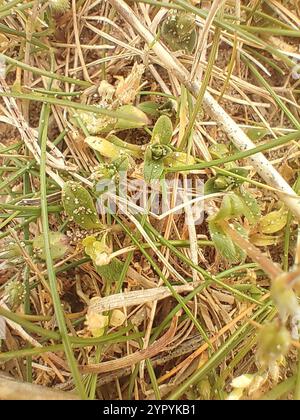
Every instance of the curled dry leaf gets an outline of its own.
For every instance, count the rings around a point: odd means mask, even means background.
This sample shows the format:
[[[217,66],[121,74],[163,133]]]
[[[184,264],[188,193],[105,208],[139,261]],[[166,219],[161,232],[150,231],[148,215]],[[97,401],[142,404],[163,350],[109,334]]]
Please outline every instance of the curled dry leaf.
[[[145,70],[145,65],[141,64],[134,63],[133,67],[129,75],[125,79],[121,76],[118,77],[119,81],[116,90],[115,94],[117,101],[121,104],[129,104],[134,101],[139,90],[141,85],[141,79],[143,74]]]

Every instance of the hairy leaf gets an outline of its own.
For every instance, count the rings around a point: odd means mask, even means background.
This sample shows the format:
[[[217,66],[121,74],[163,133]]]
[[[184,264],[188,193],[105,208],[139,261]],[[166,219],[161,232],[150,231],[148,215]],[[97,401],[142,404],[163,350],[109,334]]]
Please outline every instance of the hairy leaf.
[[[255,198],[252,194],[244,189],[240,189],[240,192],[237,194],[243,202],[244,206],[243,207],[243,213],[248,220],[250,224],[255,224],[261,215],[260,207]]]
[[[62,200],[64,208],[68,216],[76,223],[83,228],[88,229],[101,228],[102,226],[99,220],[93,200],[91,196],[87,190],[80,184],[73,181],[69,181],[64,184],[62,191]]]
[[[246,256],[244,251],[234,244],[233,240],[228,236],[219,224],[213,221],[209,221],[209,229],[212,240],[217,250],[224,258],[233,263],[241,262]],[[235,228],[241,228],[241,225],[236,225]],[[240,234],[240,229],[238,229]]]
[[[275,233],[279,231],[284,228],[287,222],[287,217],[288,213],[284,207],[277,211],[274,211],[262,217],[259,223],[258,229],[259,227],[260,232],[267,234]]]
[[[146,182],[150,182],[152,180],[159,179],[161,176],[164,170],[164,164],[163,159],[154,160],[152,154],[151,148],[149,145],[145,153],[144,164],[144,178]]]
[[[50,246],[50,250],[53,260],[61,259],[67,252],[69,250],[68,239],[63,233],[59,232],[49,232]],[[42,260],[46,260],[46,256],[44,244],[44,235],[42,234],[34,238],[33,243],[33,248],[37,256]]]
[[[158,119],[153,129],[151,141],[152,144],[158,143],[162,144],[167,145],[169,144],[172,138],[173,130],[173,128],[171,120],[168,116],[164,115],[163,115],[158,118]]]

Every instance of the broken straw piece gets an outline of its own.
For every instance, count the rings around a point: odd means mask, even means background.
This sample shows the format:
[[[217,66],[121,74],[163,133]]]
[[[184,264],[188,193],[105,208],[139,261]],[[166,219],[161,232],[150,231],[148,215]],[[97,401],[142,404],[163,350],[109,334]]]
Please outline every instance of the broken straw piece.
[[[88,308],[88,312],[100,313],[114,309],[144,304],[145,303],[163,299],[167,297],[172,296],[172,292],[166,287],[151,288],[153,289],[132,291],[127,293],[120,293],[104,297],[95,297],[91,299],[90,304]],[[195,283],[187,285],[177,286],[172,287],[177,293],[181,293],[193,291],[195,287]]]

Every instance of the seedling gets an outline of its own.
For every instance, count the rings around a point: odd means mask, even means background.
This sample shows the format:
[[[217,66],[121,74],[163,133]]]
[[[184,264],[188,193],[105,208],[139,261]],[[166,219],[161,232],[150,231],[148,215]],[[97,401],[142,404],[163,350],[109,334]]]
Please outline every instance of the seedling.
[[[215,215],[210,217],[208,225],[211,237],[219,253],[226,259],[232,262],[237,262],[241,261],[245,258],[246,254],[243,250],[236,245],[230,236],[226,233],[222,227],[222,222],[239,217],[244,216],[250,225],[254,225],[258,220],[260,216],[260,208],[254,196],[248,191],[244,187],[241,182],[233,177],[219,176],[215,176],[205,183],[205,190],[206,194],[221,191],[227,191],[227,193],[223,198],[219,211]],[[232,226],[243,236],[247,238],[248,233],[241,224],[235,221]],[[234,167],[229,172],[246,175],[248,171],[243,168]]]
[[[171,153],[172,149],[170,146],[170,144],[172,137],[173,129],[171,120],[166,116],[161,116],[157,121],[153,129],[151,140],[146,149],[144,157],[144,178],[146,182],[150,182],[152,180],[160,178],[164,170],[164,159]]]

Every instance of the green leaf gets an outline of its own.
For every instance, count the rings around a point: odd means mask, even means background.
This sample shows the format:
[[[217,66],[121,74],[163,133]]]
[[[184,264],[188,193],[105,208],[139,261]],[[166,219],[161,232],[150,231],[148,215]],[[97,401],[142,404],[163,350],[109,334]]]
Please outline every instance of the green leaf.
[[[13,310],[17,309],[20,305],[24,303],[25,295],[25,287],[24,283],[17,279],[14,279],[7,282],[4,289],[7,296],[8,302],[11,309]]]
[[[246,131],[247,136],[254,142],[261,140],[269,133],[269,130],[264,128],[251,128]]]
[[[246,253],[242,249],[235,245],[231,238],[228,236],[219,224],[214,222],[215,221],[210,221],[208,225],[211,238],[215,246],[217,251],[227,260],[233,263],[237,263],[241,261],[246,257]],[[241,226],[238,224],[236,224],[235,227],[241,233]]]
[[[255,198],[248,191],[244,190],[228,193],[223,199],[218,213],[214,216],[213,221],[220,221],[243,215],[247,218],[250,224],[255,224],[260,216],[260,209],[258,204]]]
[[[160,104],[156,102],[152,101],[144,101],[138,105],[138,109],[139,109],[146,114],[153,118],[155,118],[159,117],[160,113],[159,110]]]
[[[50,246],[51,255],[54,261],[55,260],[62,258],[67,252],[69,250],[68,239],[63,233],[59,232],[49,232]],[[46,255],[44,245],[44,235],[42,234],[34,238],[33,243],[33,248],[37,256],[42,260],[46,260]]]
[[[164,160],[165,165],[171,167],[175,167],[185,165],[192,165],[196,163],[196,161],[194,157],[184,152],[171,152]]]
[[[277,244],[278,240],[279,240],[279,236],[270,235],[266,235],[261,233],[256,233],[250,236],[250,242],[256,246],[260,247],[261,246],[263,247],[272,245]]]
[[[85,125],[88,131],[91,135],[95,135],[103,133],[108,133],[113,130],[125,130],[129,129],[140,128],[150,123],[146,114],[136,107],[132,105],[124,105],[117,109],[118,118],[98,114],[84,111],[79,112],[79,116],[82,121]],[[135,119],[135,121],[129,121],[125,116],[129,116]],[[122,118],[123,114],[125,118]]]
[[[167,145],[169,144],[172,138],[173,130],[173,128],[171,120],[168,116],[162,114],[156,122],[155,126],[154,126],[152,134],[151,143],[153,144],[157,143]]]
[[[110,135],[106,138],[95,136],[90,136],[86,137],[85,142],[90,147],[94,150],[98,151],[102,156],[107,158],[113,160],[117,159],[125,155],[130,156],[142,158],[142,150],[139,146],[128,143],[120,139],[114,135]]]
[[[171,49],[175,51],[179,50],[183,50],[187,53],[192,53],[195,47],[197,39],[197,34],[195,21],[195,17],[190,13],[171,10],[173,11],[169,11],[167,17],[162,24],[161,29],[161,34],[163,39]]]
[[[152,180],[159,179],[163,173],[164,169],[164,163],[163,159],[153,160],[152,155],[151,146],[148,146],[145,153],[144,166],[144,178],[146,182],[150,182]]]
[[[240,197],[234,193],[231,193],[224,196],[221,206],[218,212],[214,217],[213,219],[215,222],[218,221],[222,221],[230,218],[236,216],[242,215],[243,213],[244,208],[244,204]]]
[[[236,251],[235,246],[233,242],[230,237],[228,237],[221,227],[217,224],[212,222],[209,222],[209,229],[211,238],[215,246],[217,251],[226,259],[230,261],[235,262],[236,260]]]
[[[257,222],[261,215],[260,207],[255,198],[252,194],[244,189],[240,189],[239,195],[241,199],[242,199],[244,203],[244,207],[243,212],[245,216],[248,220],[250,224],[253,224]]]
[[[91,196],[87,190],[80,184],[73,181],[69,181],[64,184],[62,191],[62,200],[64,208],[68,216],[76,223],[83,228],[88,229],[100,228],[103,227],[99,220],[93,200]]]
[[[109,264],[100,266],[95,266],[96,270],[98,273],[105,281],[110,283],[117,282],[120,278],[123,268],[124,263],[122,262],[117,258],[113,258]]]
[[[117,109],[119,115],[121,115],[135,117],[136,121],[137,122],[132,122],[125,119],[119,118],[118,119],[114,129],[119,130],[131,129],[136,128],[140,128],[148,124],[149,124],[149,120],[146,114],[136,107],[132,105],[124,105]]]
[[[262,217],[259,223],[258,228],[262,233],[269,234],[275,233],[283,229],[285,226],[287,222],[288,213],[284,207],[277,211],[274,211]]]
[[[204,192],[206,195],[216,193],[222,191],[224,191],[228,186],[228,182],[226,177],[222,177],[222,178],[218,176],[214,176],[206,181],[204,187]],[[217,180],[218,180],[220,179],[223,181],[218,184]]]
[[[229,151],[226,145],[222,143],[215,143],[217,144],[213,144],[210,148],[209,146],[209,151],[214,159],[217,159],[225,157],[229,152]]]
[[[121,139],[115,135],[111,134],[106,137],[106,140],[113,144],[122,148],[128,153],[132,156],[137,157],[142,157],[142,149],[140,145],[130,143]]]
[[[97,151],[104,157],[108,158],[112,160],[119,158],[122,152],[122,149],[114,144],[103,138],[95,136],[89,136],[85,138],[85,143],[87,143],[90,148]]]
[[[241,167],[236,167],[229,169],[229,173],[230,172],[239,176],[241,176],[245,178],[247,177],[249,172],[248,169]],[[238,186],[244,183],[246,181],[235,178],[237,177],[232,177],[228,176],[229,181],[234,184],[234,186]]]

